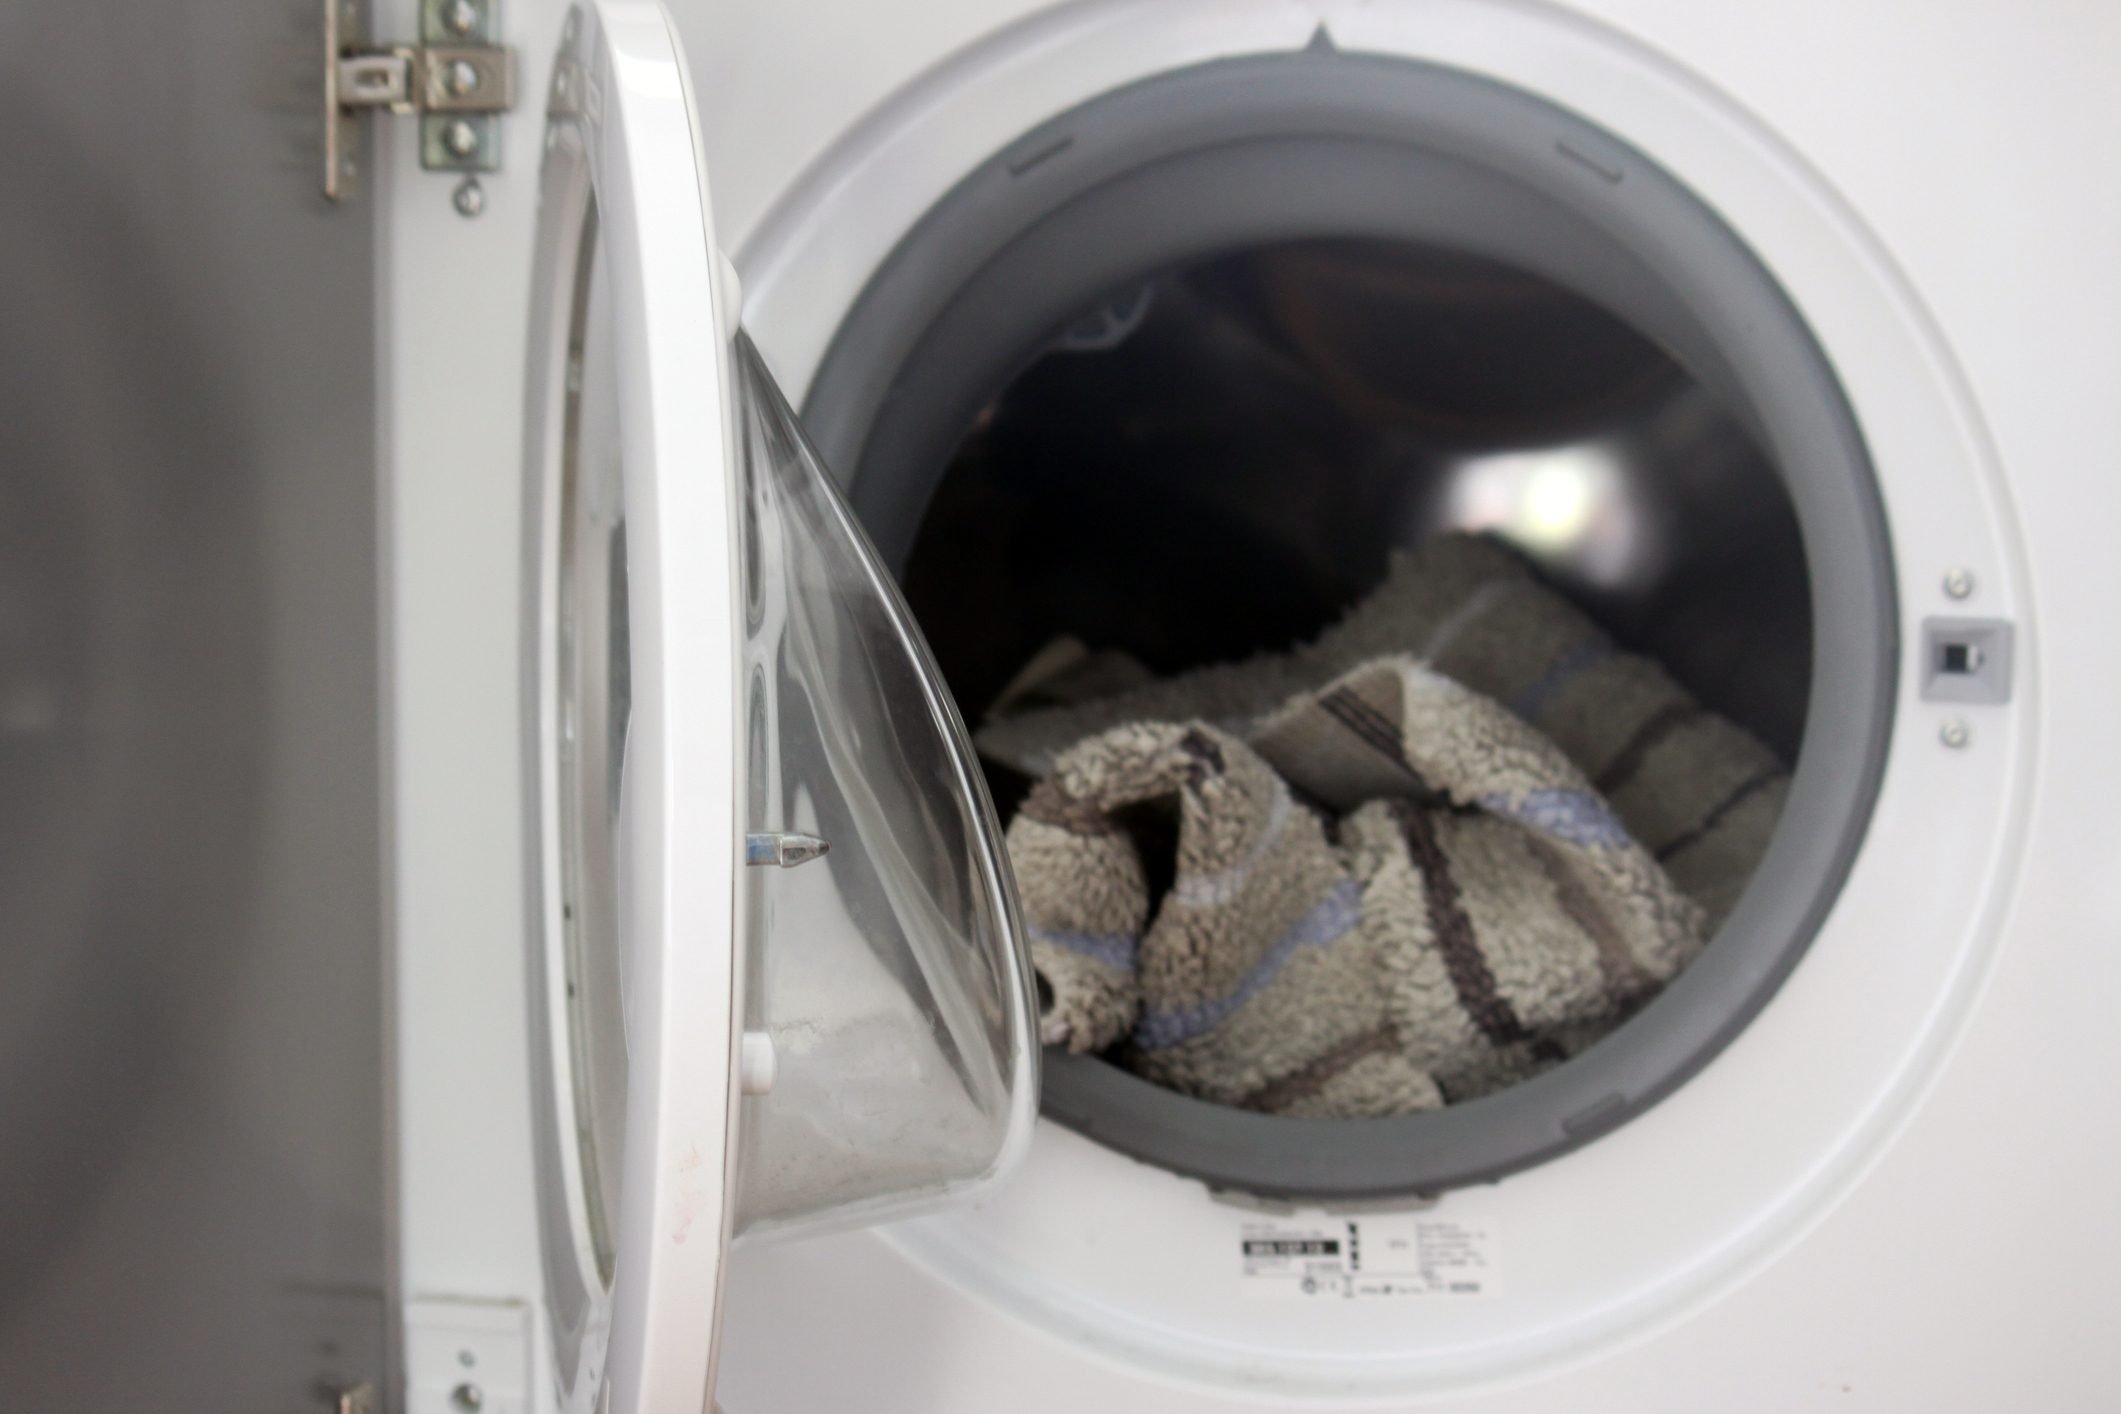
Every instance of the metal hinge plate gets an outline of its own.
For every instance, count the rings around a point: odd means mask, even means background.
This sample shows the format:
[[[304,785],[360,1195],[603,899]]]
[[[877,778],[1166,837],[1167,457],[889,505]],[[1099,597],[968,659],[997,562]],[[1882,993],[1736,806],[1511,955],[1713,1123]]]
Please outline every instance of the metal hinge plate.
[[[404,1311],[405,1414],[529,1414],[533,1407],[531,1307],[525,1300],[428,1297],[407,1300]]]
[[[499,115],[513,108],[515,97],[515,57],[513,51],[496,43],[499,0],[421,0],[421,42],[417,45],[367,45],[361,0],[324,0],[324,194],[334,201],[349,196],[360,171],[359,118],[372,110],[419,117],[422,167],[439,171],[488,172],[499,169]]]

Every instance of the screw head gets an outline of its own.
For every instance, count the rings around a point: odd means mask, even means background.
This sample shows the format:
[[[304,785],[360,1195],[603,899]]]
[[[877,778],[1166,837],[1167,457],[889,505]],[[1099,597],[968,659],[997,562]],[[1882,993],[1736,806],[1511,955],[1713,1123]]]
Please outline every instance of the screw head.
[[[474,1382],[466,1381],[453,1388],[450,1397],[450,1401],[453,1408],[463,1411],[477,1411],[483,1407],[484,1397],[482,1388]]]
[[[1963,749],[1970,744],[1971,736],[1970,727],[1964,719],[1952,718],[1947,720],[1940,726],[1939,737],[1943,745],[1954,750]]]
[[[480,16],[479,5],[473,0],[449,0],[442,8],[441,14],[444,25],[453,33],[460,36],[469,35],[477,26]]]
[[[443,133],[443,145],[454,156],[464,158],[472,156],[478,149],[478,133],[469,120],[459,119],[448,124]]]
[[[454,189],[452,197],[453,206],[458,213],[467,218],[476,217],[482,213],[485,199],[482,187],[476,178],[467,178]]]
[[[473,93],[480,86],[480,73],[477,66],[466,60],[459,59],[449,64],[446,71],[446,83],[450,92],[460,97]]]
[[[1947,572],[1943,581],[1944,592],[1952,599],[1963,600],[1970,596],[1975,586],[1974,576],[1970,570],[1963,567],[1956,567]]]

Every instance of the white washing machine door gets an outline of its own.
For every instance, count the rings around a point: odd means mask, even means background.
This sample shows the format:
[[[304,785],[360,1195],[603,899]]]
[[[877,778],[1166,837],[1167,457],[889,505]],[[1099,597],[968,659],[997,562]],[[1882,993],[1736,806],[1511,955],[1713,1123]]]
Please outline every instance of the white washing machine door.
[[[563,1409],[630,1414],[704,1408],[711,1400],[725,1249],[735,1233],[793,1231],[897,1215],[968,1194],[1007,1168],[1026,1145],[1037,1105],[1033,1005],[994,817],[961,726],[916,629],[737,322],[735,277],[714,247],[686,68],[659,0],[610,0],[572,13],[555,70],[545,133],[527,396],[527,705],[539,1188],[554,1380]]]

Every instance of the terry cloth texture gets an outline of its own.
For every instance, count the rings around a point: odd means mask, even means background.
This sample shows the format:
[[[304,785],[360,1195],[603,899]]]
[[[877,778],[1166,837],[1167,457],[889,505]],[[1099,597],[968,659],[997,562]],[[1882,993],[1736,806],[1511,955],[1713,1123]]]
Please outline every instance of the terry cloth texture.
[[[1406,655],[1503,704],[1550,739],[1609,803],[1632,837],[1653,852],[1682,891],[1705,907],[1712,927],[1733,908],[1767,846],[1787,794],[1788,777],[1778,758],[1748,731],[1702,707],[1653,660],[1619,650],[1591,619],[1541,582],[1516,554],[1486,537],[1453,534],[1394,557],[1384,584],[1316,641],[1295,650],[1157,679],[1119,653],[1094,654],[1065,639],[1041,655],[975,737],[982,756],[1032,778],[1046,778],[1069,746],[1124,723],[1202,721],[1242,739],[1282,704],[1382,655]]]
[[[1403,657],[1376,659],[1262,717],[1245,739],[1207,722],[1125,722],[1065,751],[1010,824],[1008,842],[1036,967],[1052,994],[1042,1018],[1043,1040],[1080,1052],[1110,1049],[1146,1079],[1203,1099],[1291,1116],[1370,1117],[1428,1109],[1504,1087],[1580,1050],[1622,1021],[1698,951],[1705,920],[1555,746],[1501,706]]]

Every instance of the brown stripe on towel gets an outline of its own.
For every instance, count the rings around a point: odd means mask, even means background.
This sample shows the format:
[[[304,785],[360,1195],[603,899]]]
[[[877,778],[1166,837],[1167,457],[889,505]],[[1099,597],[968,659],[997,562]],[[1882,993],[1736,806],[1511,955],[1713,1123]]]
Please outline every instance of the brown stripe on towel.
[[[1238,1103],[1243,1108],[1275,1113],[1316,1094],[1335,1078],[1356,1063],[1373,1055],[1397,1053],[1401,1048],[1396,1027],[1387,1023],[1353,1035],[1297,1068],[1242,1097]]]
[[[1595,784],[1599,793],[1610,798],[1626,786],[1643,766],[1648,756],[1678,728],[1709,715],[1705,709],[1694,703],[1681,701],[1669,704],[1643,721],[1598,775]]]
[[[1189,759],[1189,783],[1198,787],[1209,777],[1225,774],[1228,768],[1222,750],[1212,738],[1196,727],[1186,731],[1177,741],[1177,748]]]
[[[1432,795],[1433,789],[1424,776],[1407,760],[1402,728],[1344,685],[1317,698],[1317,705],[1358,739],[1375,751],[1381,759],[1406,776],[1415,794]]]
[[[1390,761],[1404,765],[1404,752],[1400,731],[1381,713],[1347,687],[1341,685],[1318,698],[1318,704],[1352,733]]]
[[[1654,855],[1660,863],[1673,858],[1708,835],[1735,809],[1758,791],[1783,778],[1784,773],[1778,764],[1770,764],[1746,779],[1703,817],[1697,825],[1657,848]]]
[[[1438,948],[1460,1005],[1491,1044],[1501,1047],[1530,1041],[1539,1058],[1559,1060],[1566,1055],[1552,1041],[1535,1037],[1524,1025],[1507,998],[1502,996],[1488,962],[1478,945],[1471,919],[1463,909],[1458,884],[1425,810],[1409,802],[1394,800],[1387,804],[1422,878],[1425,906]]]
[[[1290,707],[1259,724],[1250,744],[1287,783],[1300,784],[1302,799],[1330,820],[1368,800],[1397,795],[1427,797],[1433,794],[1424,778],[1407,763],[1404,740],[1391,728],[1397,714],[1381,706],[1375,698],[1399,696],[1399,682],[1369,684],[1354,681],[1293,702]]]

